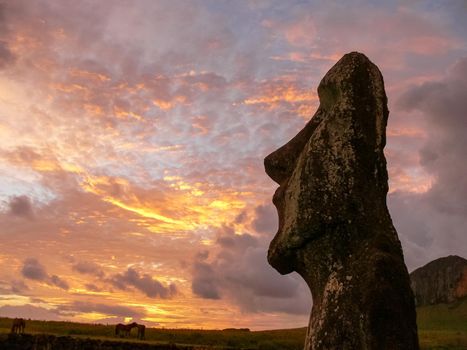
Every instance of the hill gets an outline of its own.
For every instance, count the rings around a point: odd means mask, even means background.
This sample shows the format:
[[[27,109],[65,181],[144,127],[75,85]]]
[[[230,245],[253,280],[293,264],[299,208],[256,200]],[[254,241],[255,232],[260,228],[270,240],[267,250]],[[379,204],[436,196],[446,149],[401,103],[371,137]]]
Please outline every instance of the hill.
[[[458,256],[449,256],[434,260],[424,266],[417,269],[410,274],[411,284],[415,296],[416,306],[432,305],[444,303],[452,303],[467,297],[467,260]]]

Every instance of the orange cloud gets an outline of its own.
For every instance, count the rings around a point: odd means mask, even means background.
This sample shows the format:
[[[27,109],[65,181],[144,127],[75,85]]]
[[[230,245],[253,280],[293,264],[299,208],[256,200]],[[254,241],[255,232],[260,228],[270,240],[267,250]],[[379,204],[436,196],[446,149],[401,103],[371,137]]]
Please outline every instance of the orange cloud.
[[[294,104],[301,103],[315,103],[318,99],[317,94],[310,89],[308,90],[300,89],[292,83],[277,83],[265,87],[263,92],[259,95],[254,97],[248,98],[243,101],[246,105],[265,105],[272,109],[274,108],[283,102]]]
[[[69,71],[70,76],[73,77],[83,78],[87,80],[90,80],[94,82],[106,82],[112,79],[108,76],[102,73],[93,72],[80,69],[76,68],[71,68]]]
[[[45,172],[59,172],[63,171],[73,173],[80,173],[84,170],[79,165],[66,161],[60,161],[52,154],[50,154],[50,150],[40,150],[29,147],[19,147],[18,149],[3,153],[3,158],[9,162],[12,165],[29,168],[40,173]]]
[[[435,177],[427,174],[422,173],[419,171],[415,171],[411,172],[405,169],[399,168],[389,168],[389,193],[393,193],[398,191],[412,193],[425,193],[431,189],[436,181]]]
[[[144,119],[142,116],[130,110],[130,111],[124,109],[117,106],[114,106],[113,109],[114,115],[118,118],[123,120],[128,119],[128,117],[135,119],[139,121],[143,121]]]
[[[165,111],[169,110],[173,108],[178,104],[184,104],[187,102],[187,98],[185,96],[179,95],[168,101],[160,99],[155,99],[152,101],[154,105]]]
[[[410,127],[397,128],[389,127],[387,130],[387,136],[390,137],[403,137],[420,138],[424,138],[427,136],[425,131],[423,129],[417,128],[408,128]]]
[[[312,116],[318,105],[319,101],[317,94],[311,88],[307,89],[298,87],[295,83],[286,81],[276,81],[278,82],[266,83],[260,88],[259,94],[257,94],[244,100],[243,103],[249,106],[257,106],[262,109],[265,109],[269,111],[275,110],[279,108],[283,108],[308,120]]]
[[[203,227],[220,227],[227,222],[232,221],[246,206],[245,200],[254,194],[238,192],[214,192],[210,189],[204,189],[205,185],[201,183],[190,183],[177,176],[165,176],[164,180],[168,185],[161,199],[159,195],[157,202],[153,199],[144,199],[138,196],[137,191],[126,179],[103,176],[93,176],[86,174],[81,185],[84,190],[98,196],[104,201],[124,210],[149,220],[139,220],[139,224],[152,232],[185,232]]]

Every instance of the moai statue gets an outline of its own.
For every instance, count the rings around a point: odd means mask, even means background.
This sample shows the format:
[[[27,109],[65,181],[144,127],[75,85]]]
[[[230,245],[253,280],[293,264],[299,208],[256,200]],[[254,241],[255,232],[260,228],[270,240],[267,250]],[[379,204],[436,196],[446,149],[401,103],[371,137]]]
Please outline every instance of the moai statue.
[[[280,185],[273,198],[279,217],[279,230],[269,246],[268,262],[283,275],[295,271],[303,277],[312,292],[313,305],[304,349],[371,350],[397,349],[410,350],[419,349],[414,300],[400,242],[386,205],[388,178],[384,153],[386,124],[389,113],[382,75],[377,67],[364,54],[353,52],[343,56],[324,77],[318,87],[320,106],[311,120],[292,140],[265,158],[266,173]]]

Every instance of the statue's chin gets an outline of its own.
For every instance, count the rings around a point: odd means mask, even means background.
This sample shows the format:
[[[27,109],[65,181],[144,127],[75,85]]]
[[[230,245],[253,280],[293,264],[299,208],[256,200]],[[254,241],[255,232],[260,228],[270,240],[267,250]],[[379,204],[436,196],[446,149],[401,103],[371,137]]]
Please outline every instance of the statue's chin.
[[[271,266],[276,269],[279,273],[283,275],[288,274],[295,271],[295,259],[294,254],[284,252],[280,250],[273,246],[274,241],[272,241],[268,251],[268,261]]]

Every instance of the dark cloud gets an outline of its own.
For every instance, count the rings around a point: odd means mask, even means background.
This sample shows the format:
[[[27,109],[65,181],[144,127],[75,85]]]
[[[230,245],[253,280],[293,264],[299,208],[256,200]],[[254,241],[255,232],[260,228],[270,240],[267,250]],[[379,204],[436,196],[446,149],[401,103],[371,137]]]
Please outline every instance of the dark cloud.
[[[243,311],[252,312],[281,312],[295,314],[305,314],[309,313],[311,297],[307,287],[298,275],[282,276],[267,264],[267,245],[270,237],[259,239],[247,234],[237,235],[231,230],[224,228],[217,241],[217,254],[214,259],[202,261],[196,256],[193,266],[192,290],[195,295],[207,299],[229,299],[239,306]]]
[[[19,306],[13,305],[5,305],[0,307],[0,312],[3,317],[8,317],[12,318],[17,317],[29,318],[39,320],[63,320],[64,316],[66,318],[72,317],[78,314],[87,313],[99,313],[112,316],[108,318],[110,322],[123,322],[124,318],[131,317],[137,320],[141,320],[146,314],[143,308],[134,308],[116,305],[110,305],[90,302],[76,301],[69,304],[61,305],[55,308],[47,309],[33,305],[23,305]],[[44,303],[44,300],[30,300],[33,302],[37,302]]]
[[[198,260],[201,261],[206,260],[209,256],[209,252],[208,250],[205,250],[198,252],[195,257],[197,261]]]
[[[247,213],[247,211],[245,210],[243,211],[238,215],[237,216],[234,221],[237,224],[244,223],[248,216]]]
[[[30,297],[31,304],[32,303],[47,303],[46,300],[40,298],[34,297]]]
[[[70,304],[57,307],[57,311],[64,312],[69,314],[80,313],[100,313],[117,317],[126,317],[141,318],[146,314],[142,308],[132,308],[124,306],[95,303],[89,302],[76,301]]]
[[[0,314],[4,317],[8,317],[13,318],[20,317],[28,319],[43,320],[60,320],[60,316],[56,309],[47,309],[39,307],[32,305],[19,305],[21,306],[13,305],[5,305],[0,307]]]
[[[67,290],[69,289],[69,284],[63,279],[56,275],[49,275],[46,271],[45,267],[35,258],[27,258],[24,262],[22,267],[21,272],[24,277],[29,279],[38,281],[43,282],[49,285],[55,286],[62,289]]]
[[[17,196],[11,197],[8,203],[9,211],[10,214],[18,217],[31,218],[34,216],[34,213],[32,204],[30,198],[27,196],[23,195],[21,196]]]
[[[101,288],[100,288],[94,284],[90,283],[86,283],[88,284],[85,284],[86,289],[90,291],[97,292],[101,291]]]
[[[40,281],[45,281],[48,279],[48,275],[45,269],[45,268],[37,259],[33,258],[27,258],[24,262],[23,266],[21,271],[23,276],[30,279]]]
[[[104,273],[100,266],[92,262],[84,261],[80,261],[76,263],[72,266],[73,270],[82,274],[86,274],[93,275],[100,277],[104,277]]]
[[[11,282],[11,292],[12,292],[16,294],[21,294],[29,290],[29,288],[25,283],[24,281],[20,280],[15,280]]]
[[[130,286],[142,292],[147,296],[153,298],[159,298],[166,299],[175,296],[178,292],[176,285],[172,283],[167,286],[165,286],[160,282],[148,274],[141,274],[130,266],[124,273],[113,275],[109,281],[115,287],[122,290],[127,290]]]
[[[62,289],[67,290],[69,289],[69,284],[64,280],[58,276],[57,275],[53,275],[48,279],[48,283],[58,287]]]
[[[278,227],[278,219],[277,212],[275,208],[272,204],[264,204],[266,205],[261,205],[255,208],[255,218],[252,224],[254,229],[259,233],[269,234],[269,235],[273,234],[277,231]]]
[[[15,56],[11,51],[7,42],[3,40],[0,40],[0,69],[4,68],[10,64],[15,61]],[[2,3],[0,3],[0,34],[3,38],[9,34],[5,18],[5,5]]]
[[[13,62],[14,62],[15,58],[15,57],[10,50],[8,45],[5,41],[0,41],[0,69],[4,68]]]
[[[200,261],[194,263],[193,269],[192,290],[194,294],[205,299],[220,299],[219,284],[216,273],[210,264]]]
[[[246,249],[250,247],[255,247],[259,244],[258,239],[253,236],[249,234],[236,235],[231,227],[224,226],[218,236],[217,241],[219,245],[227,250],[236,250],[241,251]]]
[[[234,246],[235,248],[240,250],[252,247],[255,247],[260,244],[260,243],[257,238],[249,234],[245,233],[244,234],[233,236],[235,237],[234,242]]]
[[[17,279],[10,281],[0,280],[0,294],[6,296],[12,294],[22,295],[23,294],[28,291],[29,291],[29,287],[27,286],[23,280],[15,280]],[[6,301],[9,297],[5,297]]]
[[[409,266],[415,268],[437,257],[450,254],[466,255],[467,249],[467,237],[464,229],[467,224],[467,166],[465,160],[465,153],[467,149],[467,83],[467,58],[463,58],[451,68],[445,78],[438,81],[428,82],[410,89],[399,100],[397,106],[404,111],[421,113],[427,125],[428,136],[424,145],[419,152],[421,166],[436,179],[430,189],[424,194],[396,193],[389,197],[389,204],[398,230],[405,245]]]

